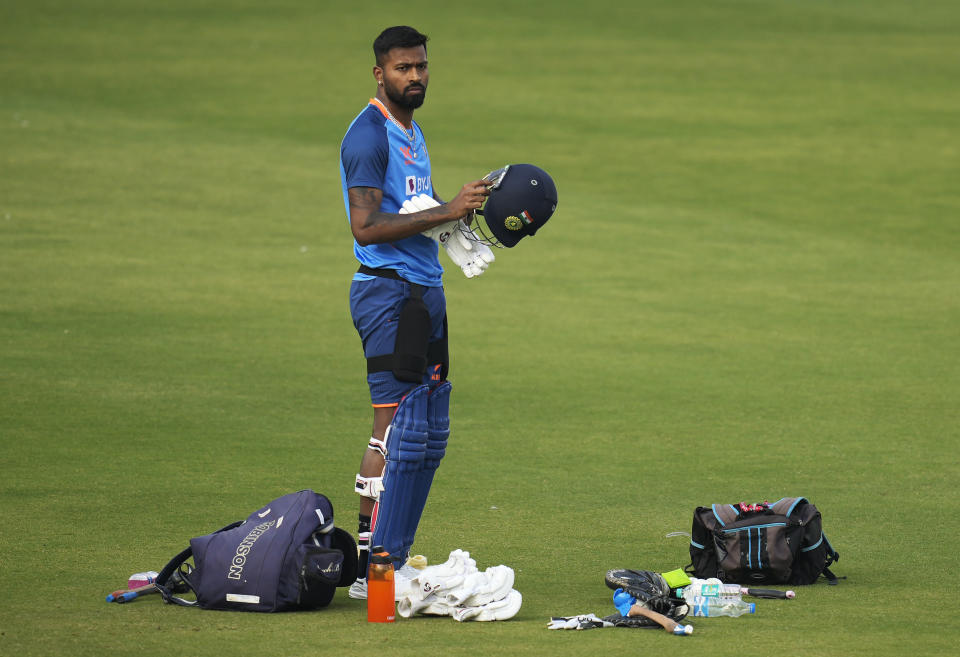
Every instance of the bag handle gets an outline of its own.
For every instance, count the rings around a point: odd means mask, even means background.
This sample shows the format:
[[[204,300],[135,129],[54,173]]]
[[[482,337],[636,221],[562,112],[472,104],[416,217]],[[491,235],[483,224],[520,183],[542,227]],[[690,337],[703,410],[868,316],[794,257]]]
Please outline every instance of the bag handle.
[[[167,583],[173,573],[179,569],[192,555],[192,548],[188,547],[175,556],[160,572],[154,584],[163,598],[164,602],[176,604],[183,606],[197,606],[197,601],[190,601],[174,596]],[[189,580],[181,574],[181,579],[195,594],[195,590]]]
[[[160,572],[155,581],[155,585],[165,602],[185,606],[198,606],[198,602],[188,600],[175,596],[167,584],[172,575],[193,555],[192,547],[187,547],[173,558]],[[241,525],[246,521],[236,521],[213,533],[218,533],[232,529]],[[196,590],[185,574],[181,572],[180,578],[196,595]]]

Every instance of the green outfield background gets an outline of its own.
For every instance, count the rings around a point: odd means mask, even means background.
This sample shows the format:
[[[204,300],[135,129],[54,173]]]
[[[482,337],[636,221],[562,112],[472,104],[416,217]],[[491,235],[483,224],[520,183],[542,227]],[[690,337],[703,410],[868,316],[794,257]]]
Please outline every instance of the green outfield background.
[[[0,655],[604,655],[935,655],[955,652],[960,624],[953,606],[960,478],[960,5],[954,2],[747,0],[356,3],[224,0],[1,0],[0,25]],[[356,531],[353,479],[371,426],[363,363],[346,302],[354,262],[336,162],[344,129],[373,93],[371,40],[391,24],[411,24],[431,36],[428,102],[416,114],[428,137],[437,192],[448,199],[466,182],[507,163],[532,162],[551,172],[560,190],[558,211],[539,235],[503,252],[480,280],[448,271],[453,433],[414,548],[438,563],[454,548],[468,549],[481,568],[503,563],[515,569],[524,608],[509,622],[461,624],[449,618],[402,619],[392,626],[367,625],[363,605],[340,592],[326,611],[280,615],[204,612],[143,600],[123,607],[103,602],[133,572],[159,568],[193,536],[208,533],[289,491],[313,487],[334,501],[338,525]],[[688,562],[685,531],[697,505],[806,495],[821,509],[843,583],[800,588],[795,601],[760,601],[756,617],[696,620],[689,639],[654,631],[548,632],[548,616],[614,612],[602,575],[612,567],[670,570]]]

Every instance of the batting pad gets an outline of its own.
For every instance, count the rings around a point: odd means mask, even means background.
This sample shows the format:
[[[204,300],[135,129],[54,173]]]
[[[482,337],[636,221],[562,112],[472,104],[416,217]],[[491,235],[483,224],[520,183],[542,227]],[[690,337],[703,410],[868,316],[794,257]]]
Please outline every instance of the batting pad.
[[[427,396],[427,431],[425,455],[420,468],[414,476],[413,491],[403,535],[403,547],[406,553],[411,549],[436,471],[444,456],[450,432],[449,406],[452,387],[449,381],[444,381],[435,387]]]
[[[411,515],[413,501],[416,497],[417,472],[422,469],[428,441],[427,420],[427,400],[429,388],[426,384],[415,388],[402,399],[387,430],[385,438],[387,452],[383,478],[383,489],[375,509],[371,546],[383,546],[390,555],[401,562],[405,559],[410,546],[404,539],[408,519]]]

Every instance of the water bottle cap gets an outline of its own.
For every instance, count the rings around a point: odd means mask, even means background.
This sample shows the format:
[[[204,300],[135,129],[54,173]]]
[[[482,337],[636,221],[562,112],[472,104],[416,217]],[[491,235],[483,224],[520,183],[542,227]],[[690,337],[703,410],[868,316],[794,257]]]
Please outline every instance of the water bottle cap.
[[[756,607],[756,603],[749,603],[749,613],[755,613]]]
[[[380,554],[374,554],[369,557],[369,563],[382,564],[393,564],[388,554],[384,553]]]

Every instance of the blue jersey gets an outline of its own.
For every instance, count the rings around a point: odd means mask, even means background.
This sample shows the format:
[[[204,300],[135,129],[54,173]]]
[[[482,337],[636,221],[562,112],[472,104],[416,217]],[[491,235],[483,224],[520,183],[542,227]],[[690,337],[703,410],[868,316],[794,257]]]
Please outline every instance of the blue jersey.
[[[406,199],[421,194],[433,196],[430,162],[423,133],[414,121],[412,140],[407,131],[392,120],[385,107],[377,99],[371,99],[370,103],[351,123],[341,144],[340,165],[344,204],[349,219],[348,189],[355,187],[379,188],[382,192],[381,212],[398,213]],[[374,268],[386,268],[395,270],[406,280],[430,287],[440,287],[443,270],[438,261],[438,246],[435,241],[422,235],[415,235],[395,242],[361,246],[354,240],[354,253],[359,263]],[[371,277],[356,273],[354,280],[363,280]]]

